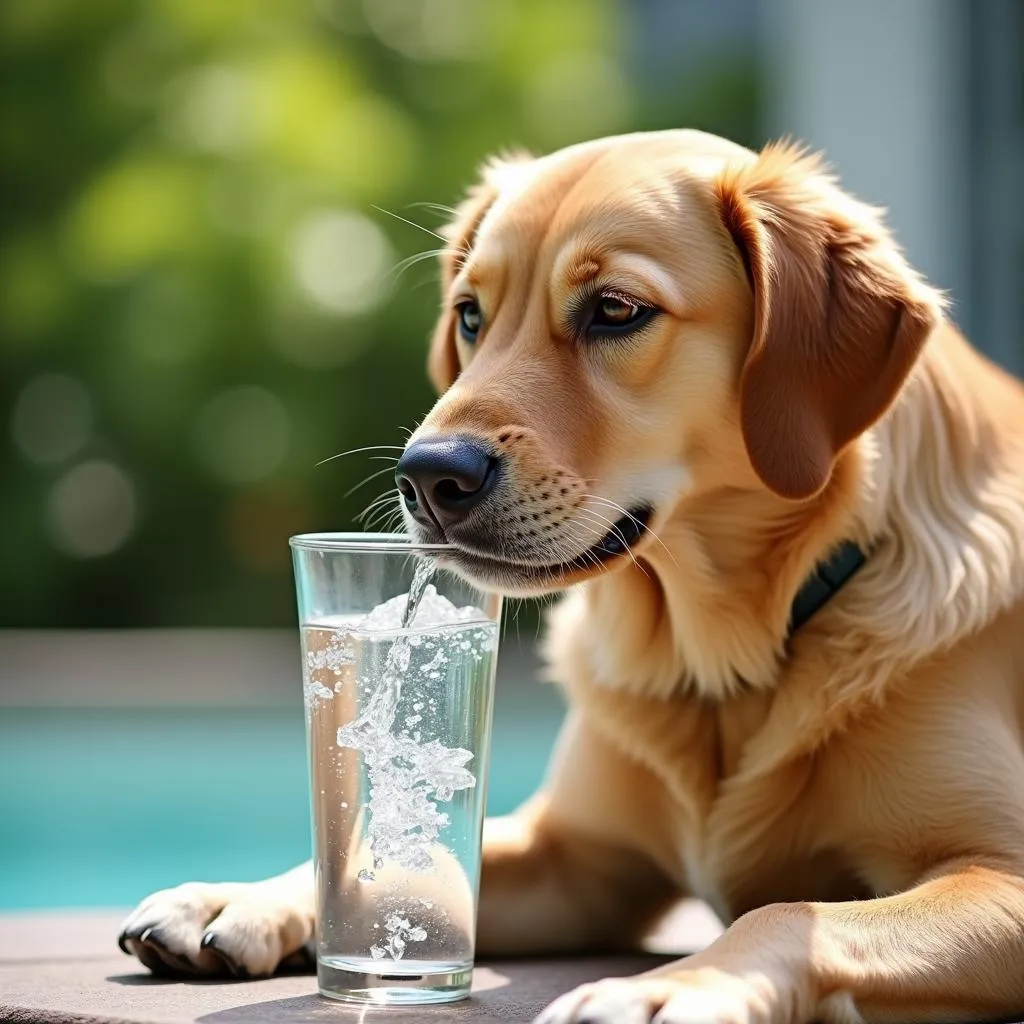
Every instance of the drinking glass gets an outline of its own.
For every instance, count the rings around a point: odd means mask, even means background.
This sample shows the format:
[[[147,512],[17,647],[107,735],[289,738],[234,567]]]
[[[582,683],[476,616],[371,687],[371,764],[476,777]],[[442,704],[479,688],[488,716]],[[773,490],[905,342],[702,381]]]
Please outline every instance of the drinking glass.
[[[310,766],[314,864],[318,907],[317,959],[319,992],[333,999],[384,1004],[445,1003],[468,996],[472,976],[478,888],[501,600],[435,564],[447,547],[419,545],[406,536],[379,534],[310,534],[291,538],[302,643],[304,698]]]

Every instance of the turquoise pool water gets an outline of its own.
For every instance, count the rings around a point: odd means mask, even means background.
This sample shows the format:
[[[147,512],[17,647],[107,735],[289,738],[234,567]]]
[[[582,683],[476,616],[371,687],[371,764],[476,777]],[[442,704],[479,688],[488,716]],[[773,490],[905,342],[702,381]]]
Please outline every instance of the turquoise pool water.
[[[309,822],[304,731],[301,705],[292,707],[243,709],[1,708],[0,719],[0,908],[116,906],[131,904],[154,889],[191,879],[254,879],[285,869],[309,856]],[[510,811],[538,786],[563,712],[557,693],[549,687],[533,685],[497,695],[489,808],[495,814]]]

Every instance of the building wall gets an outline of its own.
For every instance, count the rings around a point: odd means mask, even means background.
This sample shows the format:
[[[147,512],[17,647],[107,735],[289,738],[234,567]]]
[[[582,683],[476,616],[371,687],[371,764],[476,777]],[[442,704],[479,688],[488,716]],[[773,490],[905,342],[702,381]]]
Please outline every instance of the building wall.
[[[771,0],[762,6],[766,63],[766,115],[770,133],[790,134],[825,152],[847,188],[862,199],[888,208],[890,223],[912,262],[935,284],[951,290],[958,306],[969,308],[969,275],[964,240],[968,237],[969,189],[963,140],[966,123],[966,55],[960,37],[959,0],[792,0]]]
[[[824,150],[845,184],[857,196],[888,209],[890,223],[913,264],[952,297],[952,316],[980,347],[1015,372],[1024,373],[1024,217],[1019,193],[1024,182],[1024,39],[1024,4],[1007,0],[762,0],[766,135],[790,134]]]

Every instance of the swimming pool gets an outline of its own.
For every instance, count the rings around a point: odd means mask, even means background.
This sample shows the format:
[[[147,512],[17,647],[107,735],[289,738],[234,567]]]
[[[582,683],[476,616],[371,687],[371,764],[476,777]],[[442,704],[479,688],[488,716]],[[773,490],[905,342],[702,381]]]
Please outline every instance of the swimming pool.
[[[191,879],[254,879],[285,869],[309,856],[309,815],[302,706],[297,693],[294,702],[270,707],[0,707],[0,908],[124,906],[156,889]],[[512,686],[499,672],[489,802],[490,813],[509,812],[538,786],[563,713],[560,697],[554,688],[517,679]]]

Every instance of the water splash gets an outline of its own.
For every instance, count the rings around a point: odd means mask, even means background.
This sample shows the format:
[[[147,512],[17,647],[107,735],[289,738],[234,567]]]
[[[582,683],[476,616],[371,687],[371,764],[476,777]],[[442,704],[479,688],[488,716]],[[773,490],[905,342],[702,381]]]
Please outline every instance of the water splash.
[[[390,859],[408,870],[424,871],[433,866],[429,848],[450,819],[436,804],[452,800],[455,791],[474,786],[477,779],[466,766],[473,756],[470,750],[446,747],[436,739],[423,743],[405,733],[393,733],[403,683],[409,668],[413,645],[422,642],[422,637],[408,635],[425,596],[430,599],[429,626],[465,621],[481,615],[475,608],[458,609],[429,586],[436,570],[433,562],[425,559],[419,562],[397,624],[395,600],[378,607],[360,625],[361,630],[371,626],[382,630],[398,626],[400,630],[388,652],[380,678],[360,716],[338,730],[337,745],[361,751],[369,775],[368,838],[375,871]],[[427,664],[433,672],[448,659],[441,648]]]

